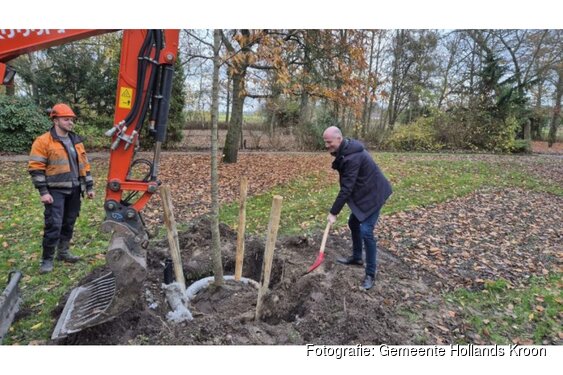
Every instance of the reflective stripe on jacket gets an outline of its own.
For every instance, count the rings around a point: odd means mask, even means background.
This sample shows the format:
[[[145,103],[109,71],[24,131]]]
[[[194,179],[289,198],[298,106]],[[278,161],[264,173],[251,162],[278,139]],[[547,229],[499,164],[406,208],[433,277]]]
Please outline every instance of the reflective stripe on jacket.
[[[72,187],[72,176],[69,161],[69,156],[63,143],[57,135],[54,126],[49,131],[40,136],[33,142],[30,154],[28,166],[28,170],[31,175],[33,183],[39,191],[41,195],[47,194],[50,189],[59,189],[70,190]],[[93,180],[90,171],[90,165],[82,140],[77,134],[70,132],[69,136],[77,152],[79,175],[82,191],[91,191],[93,188]]]

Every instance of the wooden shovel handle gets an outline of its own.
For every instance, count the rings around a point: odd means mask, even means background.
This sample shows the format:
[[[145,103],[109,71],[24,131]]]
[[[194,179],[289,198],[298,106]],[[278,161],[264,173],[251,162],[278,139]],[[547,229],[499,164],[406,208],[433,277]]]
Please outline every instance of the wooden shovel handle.
[[[325,230],[323,236],[320,249],[320,253],[324,253],[325,247],[327,240],[331,224],[330,222],[327,222],[327,225]]]

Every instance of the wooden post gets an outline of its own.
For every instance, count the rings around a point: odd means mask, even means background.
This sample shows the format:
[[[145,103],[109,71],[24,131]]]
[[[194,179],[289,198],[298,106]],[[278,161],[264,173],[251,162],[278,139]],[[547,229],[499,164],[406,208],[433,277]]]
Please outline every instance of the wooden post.
[[[163,185],[159,188],[164,210],[164,218],[167,229],[167,235],[170,249],[170,253],[173,263],[176,280],[184,289],[186,288],[184,275],[182,266],[179,243],[177,228],[173,211],[173,205],[170,192],[168,186]]]
[[[242,275],[243,262],[244,258],[245,244],[245,234],[246,212],[246,203],[248,187],[248,180],[246,176],[241,177],[240,188],[239,213],[238,231],[237,236],[236,263],[235,264],[235,280],[239,281]]]
[[[263,298],[268,289],[269,285],[274,253],[275,245],[277,237],[277,233],[279,226],[281,211],[282,197],[277,195],[273,197],[273,200],[268,228],[262,272],[262,284],[259,290],[255,318],[260,320]]]

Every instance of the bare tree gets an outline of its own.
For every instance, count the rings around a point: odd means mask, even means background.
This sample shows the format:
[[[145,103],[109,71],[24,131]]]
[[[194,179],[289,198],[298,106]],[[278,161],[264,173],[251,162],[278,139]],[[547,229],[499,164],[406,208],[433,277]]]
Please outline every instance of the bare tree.
[[[219,72],[221,64],[219,53],[221,41],[221,30],[214,30],[213,59],[212,94],[211,117],[212,126],[211,139],[211,186],[212,200],[211,204],[212,214],[212,254],[214,274],[214,282],[216,286],[220,286],[224,284],[223,275],[223,268],[222,264],[220,243],[219,220],[218,178],[217,154],[218,146],[218,112],[219,90]]]
[[[498,38],[509,54],[513,69],[512,73],[517,85],[517,92],[518,98],[524,99],[532,82],[538,78],[534,74],[537,70],[533,69],[544,47],[544,42],[548,34],[548,30],[496,30],[491,32]],[[527,121],[529,116],[521,115],[527,119],[523,121],[523,133],[526,139],[531,139],[531,121]]]

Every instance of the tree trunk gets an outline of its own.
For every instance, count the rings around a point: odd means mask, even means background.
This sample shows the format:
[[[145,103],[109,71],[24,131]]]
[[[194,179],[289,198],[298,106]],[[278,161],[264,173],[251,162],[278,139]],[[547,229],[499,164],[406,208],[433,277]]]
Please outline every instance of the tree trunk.
[[[212,125],[211,142],[211,198],[212,226],[211,230],[212,234],[212,255],[214,274],[214,284],[221,287],[224,283],[223,276],[223,270],[220,243],[219,220],[218,180],[217,150],[218,148],[218,113],[219,79],[219,71],[221,63],[219,55],[221,36],[221,30],[214,29],[214,52],[213,65],[212,88],[212,95],[211,118]]]
[[[273,110],[275,111],[272,111],[271,116],[269,123],[268,132],[270,137],[272,137],[274,136],[276,121],[277,120],[276,118],[277,110]]]
[[[37,83],[36,75],[35,72],[38,68],[33,54],[29,53],[26,55],[29,60],[30,64],[30,76],[32,96],[34,103],[41,107],[43,106],[41,100],[42,99],[39,94],[39,89]]]
[[[299,122],[302,127],[305,124],[309,123],[309,122],[311,118],[310,112],[309,98],[309,94],[306,90],[305,88],[301,93],[300,100],[300,107]]]
[[[227,93],[226,100],[226,110],[225,123],[229,123],[230,117],[230,112],[231,100],[230,96],[231,90],[231,77],[229,76],[227,80],[227,84],[226,93]]]
[[[524,122],[523,127],[524,140],[531,140],[531,123],[530,119],[526,119]]]
[[[246,68],[243,72],[234,72],[232,76],[232,105],[231,118],[229,124],[229,128],[227,133],[223,155],[223,162],[228,163],[236,163],[238,157],[239,143],[241,136],[242,128],[243,112],[245,96],[244,91],[244,81],[246,72]]]
[[[389,97],[389,104],[387,113],[388,115],[388,124],[391,130],[393,129],[396,119],[397,115],[396,110],[398,98],[399,84],[398,82],[400,78],[399,75],[399,65],[401,56],[402,40],[404,32],[403,30],[397,30],[396,39],[396,44],[393,51],[393,65],[391,79],[391,89]]]
[[[299,123],[302,126],[310,122],[311,118],[311,114],[309,101],[308,82],[310,74],[312,63],[310,59],[310,49],[307,34],[312,31],[306,30],[304,40],[304,59],[302,81],[302,89],[300,98],[300,102]]]
[[[4,86],[6,87],[6,96],[15,96],[15,85],[12,81],[12,84]]]
[[[560,64],[558,68],[558,81],[556,89],[555,98],[553,113],[551,121],[549,134],[548,139],[548,146],[550,147],[556,142],[556,138],[557,130],[560,120],[561,108],[561,103],[563,92],[563,64]]]
[[[373,59],[374,42],[375,36],[375,31],[372,30],[372,33],[370,43],[370,47],[369,60],[366,77],[365,84],[365,90],[363,107],[362,116],[361,133],[362,137],[365,137],[366,131],[369,125],[368,113],[368,109],[370,101],[370,88],[371,84],[370,79],[370,74],[372,69]]]

